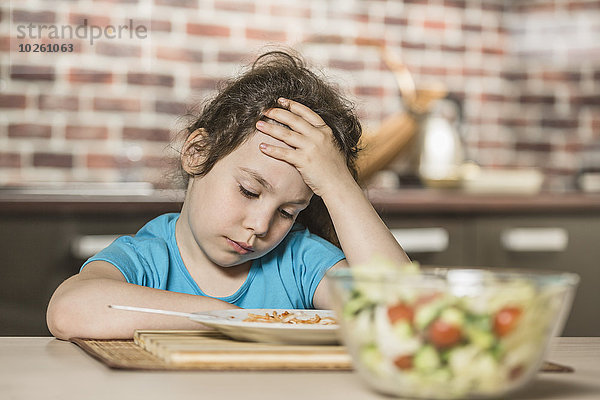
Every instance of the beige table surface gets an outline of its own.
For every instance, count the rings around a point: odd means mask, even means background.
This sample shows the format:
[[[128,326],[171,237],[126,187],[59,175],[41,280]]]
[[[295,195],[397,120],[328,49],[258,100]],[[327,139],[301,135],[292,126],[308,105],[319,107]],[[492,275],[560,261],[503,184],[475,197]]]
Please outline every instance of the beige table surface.
[[[353,372],[150,372],[111,370],[89,356],[72,343],[60,341],[50,337],[0,337],[0,399],[12,400],[31,399],[59,399],[63,400],[116,399],[230,399],[234,400],[259,399],[263,400],[274,399],[292,400],[297,399],[391,399],[369,390]],[[550,354],[545,359],[575,367],[575,373],[541,373],[528,389],[511,396],[511,399],[548,399],[573,400],[600,399],[600,338],[558,338],[553,343]]]

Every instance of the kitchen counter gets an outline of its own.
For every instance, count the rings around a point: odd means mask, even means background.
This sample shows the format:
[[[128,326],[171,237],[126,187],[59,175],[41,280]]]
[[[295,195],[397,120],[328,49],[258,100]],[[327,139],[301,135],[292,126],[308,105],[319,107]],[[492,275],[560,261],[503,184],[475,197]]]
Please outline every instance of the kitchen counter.
[[[415,189],[393,190],[384,190],[374,189],[368,191],[368,197],[378,211],[391,213],[430,214],[478,214],[501,213],[533,213],[562,212],[573,213],[600,212],[600,194],[570,193],[542,193],[535,195],[489,195],[469,194],[454,190]],[[130,195],[125,192],[103,194],[99,191],[79,194],[72,192],[45,192],[4,190],[0,189],[0,213],[55,213],[74,212],[91,213],[168,212],[179,211],[185,192],[178,190],[154,190]]]
[[[369,390],[353,372],[160,372],[111,370],[86,354],[74,344],[49,337],[0,337],[0,386],[3,398],[16,400],[41,398],[62,400],[123,398],[144,400],[178,398],[240,399],[308,399],[390,399]],[[600,338],[557,338],[552,344],[550,354],[545,359],[574,367],[575,373],[541,373],[529,387],[511,397],[515,399],[594,400],[600,398]]]

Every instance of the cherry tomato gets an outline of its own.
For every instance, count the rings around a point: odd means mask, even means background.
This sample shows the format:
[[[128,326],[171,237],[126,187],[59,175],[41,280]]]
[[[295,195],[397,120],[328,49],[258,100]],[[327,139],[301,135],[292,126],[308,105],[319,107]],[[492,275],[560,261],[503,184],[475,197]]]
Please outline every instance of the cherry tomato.
[[[510,370],[509,375],[509,379],[513,381],[518,379],[519,378],[520,378],[524,371],[524,366],[520,365],[515,367],[514,367]]]
[[[415,306],[418,307],[422,306],[434,300],[442,295],[440,292],[436,292],[424,295],[423,295],[418,298],[415,303]]]
[[[394,361],[395,366],[399,369],[403,370],[407,370],[412,368],[413,366],[413,356],[411,355],[404,355],[396,358]]]
[[[407,320],[408,322],[412,323],[414,315],[413,309],[409,306],[403,303],[399,303],[399,304],[389,307],[387,311],[389,319],[392,324],[402,320]]]
[[[432,322],[428,330],[428,337],[432,344],[438,348],[442,349],[450,347],[457,343],[461,340],[462,334],[461,329],[457,326],[444,321],[440,319],[438,319]]]
[[[512,331],[515,327],[518,320],[522,312],[521,308],[515,307],[505,307],[496,313],[493,323],[495,332],[498,336],[502,337],[506,335]]]

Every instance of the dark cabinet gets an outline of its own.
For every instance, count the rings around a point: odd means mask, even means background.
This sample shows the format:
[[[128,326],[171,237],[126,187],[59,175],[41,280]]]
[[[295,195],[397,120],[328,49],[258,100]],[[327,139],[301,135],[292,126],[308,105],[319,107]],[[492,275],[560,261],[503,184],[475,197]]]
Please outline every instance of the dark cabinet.
[[[563,336],[600,336],[600,313],[597,306],[600,302],[600,218],[600,213],[501,213],[501,215],[475,213],[459,213],[451,216],[441,215],[436,217],[408,216],[400,212],[388,212],[381,215],[392,232],[399,232],[397,239],[403,244],[402,237],[408,237],[413,232],[435,228],[448,234],[447,246],[441,246],[437,235],[421,236],[422,243],[415,243],[413,238],[408,239],[405,248],[410,257],[424,265],[445,266],[472,266],[496,268],[520,268],[528,270],[551,270],[577,273],[581,279],[569,318],[563,332]]]
[[[0,336],[39,336],[50,335],[46,325],[45,315],[47,304],[53,292],[62,281],[78,272],[87,257],[78,244],[81,238],[103,238],[114,235],[135,233],[148,221],[163,212],[179,210],[176,204],[159,207],[125,207],[121,204],[105,204],[91,208],[65,205],[50,205],[42,203],[25,210],[0,212],[0,253],[2,254],[0,288]]]

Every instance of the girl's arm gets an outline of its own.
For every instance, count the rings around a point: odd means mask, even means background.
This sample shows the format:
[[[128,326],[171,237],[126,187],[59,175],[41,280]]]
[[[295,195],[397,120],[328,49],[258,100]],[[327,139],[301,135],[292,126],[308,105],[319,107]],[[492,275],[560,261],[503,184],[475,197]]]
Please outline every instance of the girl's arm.
[[[184,318],[119,310],[108,308],[109,304],[136,306],[186,312],[233,308],[238,307],[220,300],[208,297],[185,294],[150,288],[127,283],[119,270],[110,263],[102,261],[92,261],[80,273],[68,279],[57,288],[49,303],[47,311],[47,322],[50,332],[57,338],[66,340],[73,337],[102,339],[115,338],[132,338],[135,329],[194,329],[203,328],[200,324]]]
[[[375,256],[379,256],[387,260],[394,261],[400,264],[410,262],[410,260],[390,231],[374,209],[360,187],[349,173],[346,177],[340,177],[329,186],[327,191],[321,196],[329,212],[342,248],[350,265],[360,263],[367,262]]]
[[[336,146],[331,130],[318,115],[309,108],[295,101],[280,99],[280,104],[285,108],[276,108],[265,111],[266,116],[290,127],[262,122],[257,123],[257,129],[288,144],[292,149],[271,145],[261,144],[261,150],[267,155],[294,165],[298,170],[306,183],[317,195],[321,196],[329,212],[342,248],[350,265],[369,261],[372,257],[377,256],[401,263],[410,262],[408,257],[374,209],[360,187],[355,181],[347,167],[345,157]]]

